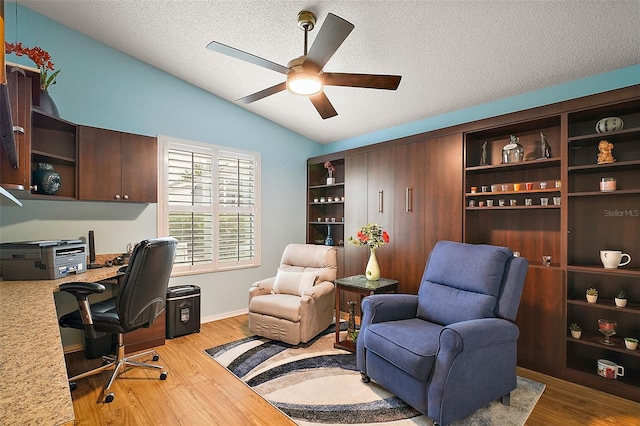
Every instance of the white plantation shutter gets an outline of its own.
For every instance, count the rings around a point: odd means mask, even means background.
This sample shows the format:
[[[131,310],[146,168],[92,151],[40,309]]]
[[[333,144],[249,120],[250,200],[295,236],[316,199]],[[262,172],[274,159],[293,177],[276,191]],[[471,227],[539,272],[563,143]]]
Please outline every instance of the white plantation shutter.
[[[255,256],[255,178],[256,172],[254,159],[227,152],[220,152],[218,159],[218,194],[219,212],[218,219],[219,237],[218,258],[220,263],[251,263]]]
[[[225,269],[254,266],[259,264],[258,233],[259,155],[242,151],[237,152],[211,145],[178,141],[160,136],[163,156],[160,167],[162,171],[161,192],[158,214],[159,235],[176,237],[178,243],[174,265],[174,275],[209,272]]]

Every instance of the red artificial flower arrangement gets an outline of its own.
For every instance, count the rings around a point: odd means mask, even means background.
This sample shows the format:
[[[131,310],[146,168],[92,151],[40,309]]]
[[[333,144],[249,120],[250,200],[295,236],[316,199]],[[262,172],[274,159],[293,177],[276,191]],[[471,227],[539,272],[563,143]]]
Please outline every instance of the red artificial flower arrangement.
[[[48,71],[54,71],[54,65],[48,52],[37,46],[30,48],[24,47],[21,42],[11,43],[5,42],[5,53],[9,54],[13,53],[17,56],[26,56],[35,63],[40,71],[40,89],[46,91],[50,85],[56,84],[56,78],[60,71],[61,70],[56,71],[49,75]]]

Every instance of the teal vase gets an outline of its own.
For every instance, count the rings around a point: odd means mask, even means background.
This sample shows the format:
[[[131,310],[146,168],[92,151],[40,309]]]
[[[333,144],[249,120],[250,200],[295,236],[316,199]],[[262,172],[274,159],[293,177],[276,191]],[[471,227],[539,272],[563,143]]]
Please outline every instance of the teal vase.
[[[325,245],[329,246],[333,246],[334,244],[334,242],[331,236],[331,226],[329,225],[327,225],[327,236],[325,240]]]

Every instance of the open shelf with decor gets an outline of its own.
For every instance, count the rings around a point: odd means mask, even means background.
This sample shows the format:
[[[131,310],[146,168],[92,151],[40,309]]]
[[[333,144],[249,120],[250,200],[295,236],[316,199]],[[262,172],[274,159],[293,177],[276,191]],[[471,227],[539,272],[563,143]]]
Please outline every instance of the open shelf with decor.
[[[514,122],[506,125],[465,133],[464,228],[464,240],[469,243],[505,246],[527,258],[530,264],[517,320],[521,333],[518,343],[518,365],[551,374],[559,374],[562,357],[555,348],[562,346],[564,333],[555,326],[563,317],[563,282],[561,234],[563,203],[563,189],[561,173],[561,116],[558,114]],[[519,147],[523,158],[513,158],[508,155],[510,145]],[[546,330],[545,345],[541,348],[539,341],[540,328]],[[542,256],[551,256],[550,265],[543,265]],[[535,325],[525,318],[538,318]]]
[[[39,197],[46,199],[54,198],[59,199],[77,199],[77,156],[76,125],[56,117],[51,116],[36,109],[32,109],[31,172],[37,170],[39,164],[49,164],[53,166],[53,170],[60,175],[61,184],[58,190],[53,194],[34,194],[34,198]]]
[[[566,358],[563,378],[640,402],[640,350],[625,349],[624,337],[640,338],[640,218],[640,98],[567,113],[567,269],[566,322],[580,324],[583,330],[581,339],[573,339],[567,331]],[[631,254],[629,264],[616,268],[605,268],[600,256],[602,250],[613,250]],[[624,368],[624,375],[615,379],[598,376],[598,360],[608,360]],[[616,322],[616,334],[610,338],[611,345],[605,345],[597,322],[602,319]],[[588,288],[597,288],[598,296],[596,303],[586,302],[585,293]],[[623,307],[616,306],[615,299],[622,289],[626,292],[627,304]]]
[[[560,258],[560,214],[562,203],[561,163],[560,150],[560,115],[549,116],[469,133],[465,135],[465,242],[482,243],[507,246],[530,260],[531,265],[540,265],[539,259],[544,255],[552,256],[553,262],[558,265]],[[520,146],[522,158],[510,159],[505,148],[511,144]]]
[[[345,195],[344,191],[345,167],[344,159],[334,159],[308,164],[308,186],[307,199],[308,203],[307,214],[307,243],[312,244],[343,246],[345,238],[344,233],[344,213]],[[325,168],[327,162],[331,164]],[[331,177],[328,175],[331,168]],[[326,241],[329,236],[330,240]]]

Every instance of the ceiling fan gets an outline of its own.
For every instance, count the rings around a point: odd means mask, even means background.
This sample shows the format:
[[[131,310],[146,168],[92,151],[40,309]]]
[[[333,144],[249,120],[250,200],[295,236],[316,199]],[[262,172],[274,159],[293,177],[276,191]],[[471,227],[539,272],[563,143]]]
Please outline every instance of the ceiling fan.
[[[304,32],[304,55],[289,61],[286,67],[232,47],[213,41],[207,45],[208,49],[267,68],[286,75],[286,81],[236,100],[248,104],[287,89],[293,93],[308,96],[314,106],[324,120],[338,115],[336,111],[323,90],[323,86],[340,86],[379,89],[396,90],[401,80],[401,76],[391,75],[341,73],[323,72],[323,68],[354,28],[353,24],[333,14],[328,14],[313,44],[307,53],[307,45],[308,33],[315,27],[316,17],[311,11],[301,11],[298,15],[298,25]]]

